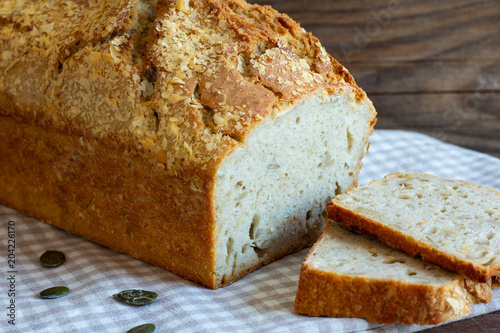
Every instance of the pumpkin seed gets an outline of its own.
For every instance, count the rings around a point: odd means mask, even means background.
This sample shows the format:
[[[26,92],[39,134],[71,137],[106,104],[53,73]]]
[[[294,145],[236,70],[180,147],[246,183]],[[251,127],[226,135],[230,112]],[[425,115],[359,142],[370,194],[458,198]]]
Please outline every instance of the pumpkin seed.
[[[40,297],[44,299],[54,299],[59,298],[64,296],[69,293],[69,288],[65,286],[55,286],[57,287],[52,287],[44,290],[40,293]]]
[[[145,324],[137,326],[126,332],[128,333],[153,333],[156,331],[156,327],[154,324],[150,323],[146,324]]]
[[[150,291],[135,289],[125,290],[112,296],[122,302],[129,304],[138,306],[150,304],[158,300],[159,296],[157,293]]]
[[[59,251],[47,251],[41,255],[39,260],[42,265],[46,267],[55,267],[61,265],[65,260],[65,254]]]

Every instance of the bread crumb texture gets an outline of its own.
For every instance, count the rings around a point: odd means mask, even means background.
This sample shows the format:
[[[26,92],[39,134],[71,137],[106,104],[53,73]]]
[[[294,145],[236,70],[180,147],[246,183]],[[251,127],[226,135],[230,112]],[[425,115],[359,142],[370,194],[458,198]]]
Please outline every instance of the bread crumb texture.
[[[353,226],[367,233],[374,235],[385,243],[414,255],[420,255],[423,259],[464,275],[478,282],[486,282],[500,273],[500,192],[470,182],[448,179],[416,172],[392,173],[383,179],[348,191],[344,194],[336,196],[328,207],[329,217],[349,227]]]
[[[129,152],[147,156],[151,163],[171,174],[187,169],[211,173],[228,153],[245,141],[245,137],[257,126],[312,94],[351,91],[358,100],[366,98],[345,68],[328,55],[317,39],[284,14],[279,13],[267,6],[251,5],[242,0],[159,0],[75,0],[65,1],[3,0],[0,4],[0,70],[3,74],[0,81],[1,114],[20,121],[48,126],[60,131],[80,134],[82,138],[97,138],[107,145],[125,147]]]

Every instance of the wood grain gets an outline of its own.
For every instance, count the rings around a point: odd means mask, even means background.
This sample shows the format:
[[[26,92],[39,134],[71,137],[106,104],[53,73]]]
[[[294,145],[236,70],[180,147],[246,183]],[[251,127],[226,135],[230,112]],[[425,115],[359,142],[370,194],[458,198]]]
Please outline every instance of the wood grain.
[[[318,37],[329,52],[351,72],[360,86],[368,93],[379,113],[379,119],[376,128],[392,128],[412,130],[432,135],[442,140],[500,157],[500,0],[446,0],[436,1],[420,0],[255,0],[250,2],[270,5],[280,11],[285,12]]]

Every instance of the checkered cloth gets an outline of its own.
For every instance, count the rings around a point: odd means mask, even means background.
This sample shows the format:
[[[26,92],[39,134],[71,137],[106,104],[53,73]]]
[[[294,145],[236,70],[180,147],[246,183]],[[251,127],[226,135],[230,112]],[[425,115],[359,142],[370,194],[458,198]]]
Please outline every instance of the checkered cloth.
[[[369,330],[376,332],[410,332],[424,329],[429,326],[381,325],[360,319],[326,318],[312,318],[296,314],[293,310],[301,263],[307,253],[307,249],[281,259],[248,275],[230,286],[214,291],[180,278],[167,271],[105,248],[26,216],[6,207],[0,206],[0,219],[3,229],[0,236],[4,257],[0,266],[4,275],[1,279],[0,332],[124,332],[137,325],[150,322],[155,324],[158,332],[346,332]],[[423,135],[404,131],[376,130],[371,139],[370,153],[365,157],[360,179],[360,184],[383,177],[388,173],[407,170],[416,170],[451,178],[467,179],[500,190],[500,160],[486,155],[447,144]],[[16,241],[15,305],[16,309],[15,326],[8,325],[7,308],[10,298],[6,296],[9,288],[6,245],[8,221],[15,221]],[[151,305],[136,307],[120,303],[113,298],[113,294],[122,290],[135,288],[156,291],[160,296],[160,300]],[[39,256],[47,250],[59,250],[66,254],[67,260],[61,267],[44,269],[38,262]],[[39,299],[38,293],[42,290],[57,285],[67,285],[71,292],[63,298],[52,300]],[[474,305],[470,317],[500,309],[500,289],[496,289],[491,303]]]

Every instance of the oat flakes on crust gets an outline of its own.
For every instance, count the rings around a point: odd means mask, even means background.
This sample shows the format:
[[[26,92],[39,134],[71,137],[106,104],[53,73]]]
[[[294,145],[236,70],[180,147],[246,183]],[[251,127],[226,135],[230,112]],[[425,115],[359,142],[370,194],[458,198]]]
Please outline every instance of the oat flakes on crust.
[[[313,93],[344,90],[353,90],[358,99],[366,98],[345,68],[328,55],[317,39],[284,14],[279,13],[267,6],[251,5],[241,0],[181,0],[177,1],[129,0],[116,1],[90,0],[57,1],[7,0],[0,3],[0,69],[4,74],[0,87],[0,101],[4,106],[2,113],[23,121],[48,124],[62,131],[69,127],[84,138],[89,135],[101,138],[106,144],[120,145],[133,152],[146,153],[152,162],[174,174],[183,168],[206,170],[217,164],[258,125]]]

